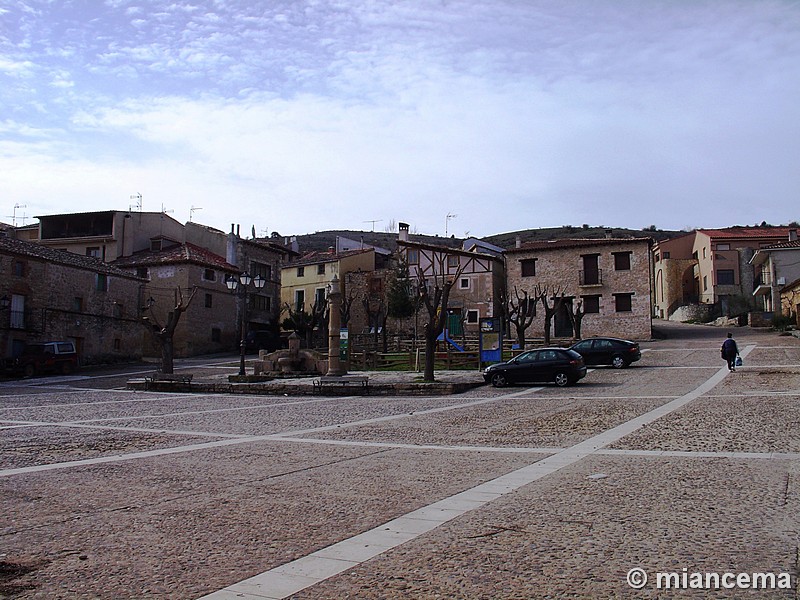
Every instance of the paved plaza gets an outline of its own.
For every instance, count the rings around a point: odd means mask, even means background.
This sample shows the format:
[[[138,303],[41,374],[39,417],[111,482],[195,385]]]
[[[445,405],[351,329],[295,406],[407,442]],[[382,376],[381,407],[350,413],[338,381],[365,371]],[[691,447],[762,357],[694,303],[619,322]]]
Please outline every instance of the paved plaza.
[[[125,389],[128,378],[141,376],[141,369],[0,382],[0,598],[254,600],[269,598],[323,599],[740,598],[796,598],[800,550],[800,339],[742,327],[734,331],[745,365],[729,374],[717,350],[726,331],[702,326],[662,324],[666,338],[642,344],[643,358],[628,369],[596,368],[576,386],[478,387],[462,394],[421,396],[339,396],[158,393]],[[238,364],[210,361],[186,363],[198,380],[237,372]],[[480,373],[438,373],[441,380],[480,379]]]

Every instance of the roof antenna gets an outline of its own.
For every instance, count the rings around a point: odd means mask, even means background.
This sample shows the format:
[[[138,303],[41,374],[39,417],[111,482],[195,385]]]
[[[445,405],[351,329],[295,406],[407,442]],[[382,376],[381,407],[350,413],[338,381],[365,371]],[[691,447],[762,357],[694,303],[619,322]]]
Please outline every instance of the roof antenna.
[[[194,212],[201,210],[202,210],[202,207],[195,207],[193,204],[190,208],[190,217],[189,221],[192,222],[193,220],[193,216]]]
[[[136,203],[133,205],[129,205],[129,213],[133,208],[137,208],[141,213],[142,209],[142,197],[141,193],[137,193],[129,196],[131,200],[136,200]]]

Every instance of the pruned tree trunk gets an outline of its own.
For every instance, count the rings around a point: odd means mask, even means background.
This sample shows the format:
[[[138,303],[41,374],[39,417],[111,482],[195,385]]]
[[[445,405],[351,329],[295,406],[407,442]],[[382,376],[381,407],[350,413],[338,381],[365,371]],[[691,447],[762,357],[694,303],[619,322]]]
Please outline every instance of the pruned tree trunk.
[[[183,297],[182,289],[178,288],[174,289],[174,308],[168,312],[166,322],[162,325],[153,309],[154,302],[143,308],[150,313],[142,316],[142,320],[148,325],[161,349],[161,372],[165,374],[174,374],[174,334],[181,316],[188,308],[197,290],[196,286],[186,301]]]

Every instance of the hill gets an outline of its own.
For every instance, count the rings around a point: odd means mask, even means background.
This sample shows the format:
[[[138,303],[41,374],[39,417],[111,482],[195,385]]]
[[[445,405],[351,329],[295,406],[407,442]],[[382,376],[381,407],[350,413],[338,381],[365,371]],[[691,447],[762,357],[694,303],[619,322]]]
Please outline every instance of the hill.
[[[679,231],[641,230],[584,225],[580,227],[569,226],[550,228],[530,229],[491,235],[480,239],[506,249],[515,247],[518,236],[522,243],[552,239],[575,238],[601,238],[606,236],[609,230],[612,237],[651,237],[656,240],[667,239],[683,233]],[[294,236],[298,242],[301,253],[312,251],[323,251],[336,246],[336,237],[342,237],[395,251],[398,236],[396,232],[359,231],[355,230],[332,230]],[[459,248],[464,238],[411,234],[408,239],[418,242]]]

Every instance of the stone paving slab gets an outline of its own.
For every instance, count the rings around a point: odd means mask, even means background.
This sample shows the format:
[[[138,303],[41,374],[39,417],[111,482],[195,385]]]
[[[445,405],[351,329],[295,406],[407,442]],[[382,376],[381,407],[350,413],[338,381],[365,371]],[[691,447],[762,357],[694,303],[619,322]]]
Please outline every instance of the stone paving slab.
[[[763,592],[675,590],[659,593],[651,586],[637,594],[626,584],[626,573],[637,566],[654,576],[657,571],[743,572],[766,571],[795,573],[800,525],[800,481],[797,463],[766,464],[762,462],[724,459],[661,459],[634,457],[607,458],[594,456],[510,494],[368,562],[292,596],[295,600],[330,598],[398,599],[447,598],[514,599],[543,598],[795,598],[795,589]]]
[[[22,580],[36,585],[24,598],[88,597],[111,598],[192,598],[319,549],[353,532],[368,529],[403,513],[478,484],[497,472],[510,470],[536,460],[537,455],[460,454],[429,451],[328,448],[322,456],[315,447],[269,443],[256,443],[243,446],[115,465],[100,465],[58,472],[0,479],[0,511],[6,518],[2,531],[3,553],[18,563],[37,565],[35,572]]]

